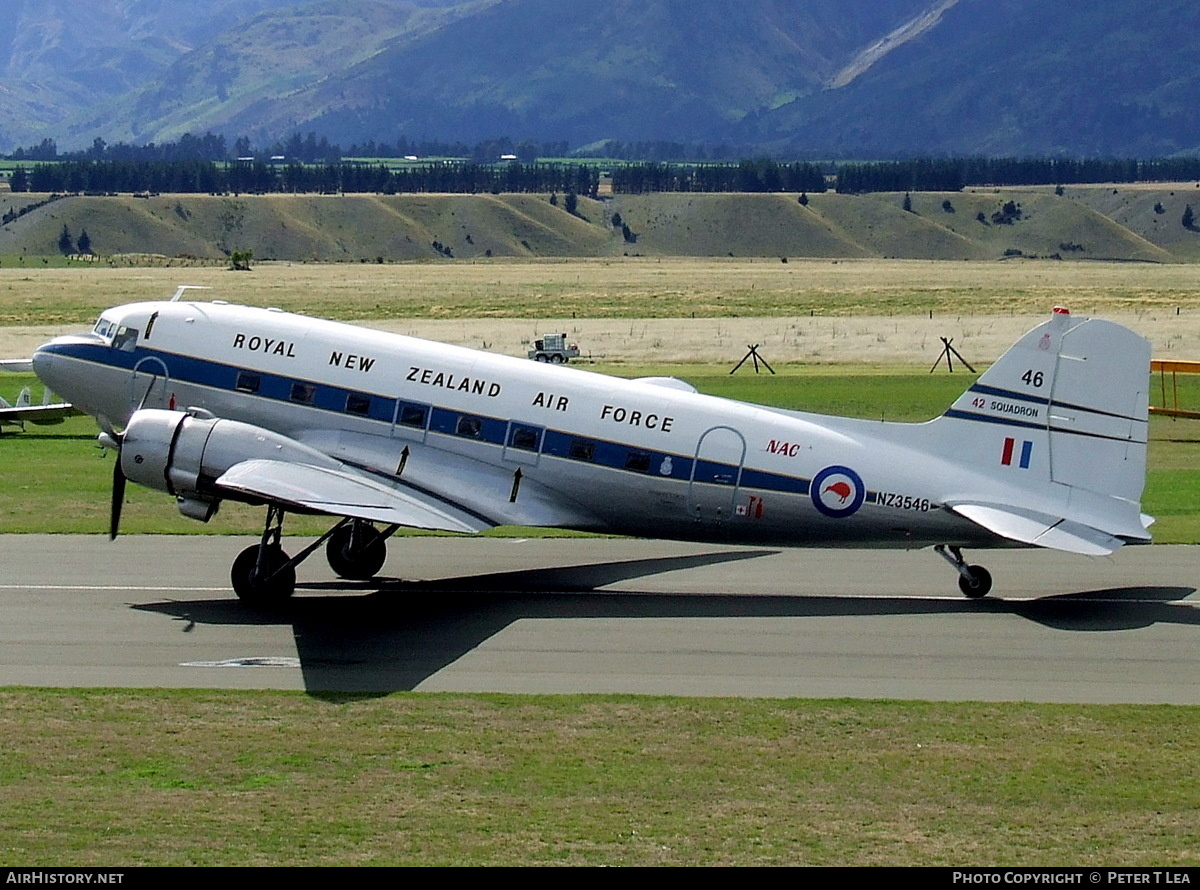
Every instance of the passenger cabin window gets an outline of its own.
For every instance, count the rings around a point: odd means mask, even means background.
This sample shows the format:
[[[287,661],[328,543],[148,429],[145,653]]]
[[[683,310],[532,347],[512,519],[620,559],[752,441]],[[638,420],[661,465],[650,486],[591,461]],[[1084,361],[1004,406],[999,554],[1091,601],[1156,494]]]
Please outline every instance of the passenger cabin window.
[[[576,460],[587,461],[593,461],[595,443],[591,440],[580,438],[574,438],[571,443],[569,450],[569,457]]]
[[[649,472],[651,463],[651,455],[646,452],[631,450],[628,453],[625,465],[626,469],[633,471],[645,473]]]
[[[479,438],[482,430],[482,420],[478,417],[467,415],[461,415],[457,422],[455,431],[458,436],[469,438]]]
[[[540,443],[540,429],[533,427],[514,425],[511,431],[508,444],[511,448],[534,452],[538,451]]]
[[[258,393],[261,386],[261,375],[244,371],[239,372],[235,388],[239,391],[249,393]]]
[[[347,397],[345,411],[349,413],[362,416],[366,416],[370,414],[371,401],[370,397],[366,395],[355,393],[350,393]]]
[[[399,424],[411,427],[424,428],[426,419],[426,407],[417,405],[402,405],[398,418]]]
[[[316,388],[314,384],[296,382],[291,385],[290,397],[291,401],[303,404],[312,404],[314,400]]]

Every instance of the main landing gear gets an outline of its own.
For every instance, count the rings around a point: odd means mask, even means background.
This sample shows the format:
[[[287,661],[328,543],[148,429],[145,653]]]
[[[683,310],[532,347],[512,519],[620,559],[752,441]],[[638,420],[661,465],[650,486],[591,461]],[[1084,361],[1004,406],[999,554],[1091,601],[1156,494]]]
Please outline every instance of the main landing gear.
[[[978,565],[967,565],[959,547],[951,545],[940,545],[935,545],[934,550],[955,568],[959,575],[959,586],[962,593],[970,598],[982,598],[988,594],[992,586],[992,578],[987,569]]]
[[[354,580],[366,580],[376,575],[386,561],[386,541],[400,526],[391,525],[381,531],[365,519],[344,518],[319,539],[291,558],[282,550],[281,541],[284,511],[281,507],[269,505],[261,541],[243,550],[234,561],[231,570],[231,582],[237,596],[247,605],[262,606],[277,605],[287,600],[295,590],[295,568],[324,543],[329,564],[339,577]]]

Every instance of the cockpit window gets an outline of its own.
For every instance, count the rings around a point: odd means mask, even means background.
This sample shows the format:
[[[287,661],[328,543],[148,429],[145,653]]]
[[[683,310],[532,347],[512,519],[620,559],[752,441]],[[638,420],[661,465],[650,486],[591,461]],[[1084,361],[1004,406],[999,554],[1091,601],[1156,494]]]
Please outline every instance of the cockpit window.
[[[93,332],[111,342],[112,337],[117,328],[117,324],[101,316],[94,327]]]
[[[119,325],[113,338],[113,347],[124,351],[131,352],[135,349],[139,333],[138,329],[131,328]]]

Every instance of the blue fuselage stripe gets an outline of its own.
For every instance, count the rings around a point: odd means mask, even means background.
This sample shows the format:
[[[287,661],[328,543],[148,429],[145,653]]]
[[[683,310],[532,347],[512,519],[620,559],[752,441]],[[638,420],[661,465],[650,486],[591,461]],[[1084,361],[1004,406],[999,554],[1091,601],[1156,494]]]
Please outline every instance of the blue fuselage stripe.
[[[507,444],[509,420],[401,398],[340,387],[317,381],[289,377],[140,346],[134,351],[123,351],[106,345],[77,343],[42,347],[66,357],[131,371],[144,363],[143,372],[150,376],[165,363],[172,381],[321,410],[356,419],[401,426],[503,447]],[[541,430],[540,453],[545,456],[573,460],[635,474],[809,496],[810,479],[706,460],[697,461],[691,457],[548,428]],[[300,402],[293,398],[295,384],[312,386],[311,400]],[[365,412],[348,410],[350,396],[370,399]],[[249,376],[257,378],[254,392],[238,386]],[[413,423],[404,423],[405,409],[410,409]],[[515,424],[530,429],[539,429],[530,424]],[[874,492],[869,492],[868,501],[873,503]],[[463,424],[464,418],[479,422]]]

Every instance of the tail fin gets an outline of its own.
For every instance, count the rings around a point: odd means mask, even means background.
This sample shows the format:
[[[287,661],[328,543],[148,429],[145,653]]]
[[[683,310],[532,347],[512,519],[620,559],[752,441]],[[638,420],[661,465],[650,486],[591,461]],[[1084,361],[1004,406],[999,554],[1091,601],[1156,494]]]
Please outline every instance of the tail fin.
[[[954,434],[941,438],[953,448],[956,457],[994,468],[992,475],[1013,493],[1012,508],[994,502],[951,504],[952,508],[1008,538],[1083,552],[1110,552],[1126,540],[1149,540],[1145,530],[1151,520],[1139,512],[1145,480],[1148,424],[1149,343],[1125,327],[1098,319],[1074,318],[1064,309],[1055,309],[1052,319],[1027,333],[951,406],[937,426]],[[1033,536],[1023,514],[1036,514],[1043,531]],[[1050,541],[1065,534],[1079,546],[1063,546]],[[1046,526],[1047,517],[1058,520]]]
[[[19,394],[16,402],[15,407],[20,408],[25,408],[30,407],[31,403],[30,387],[24,387]]]

